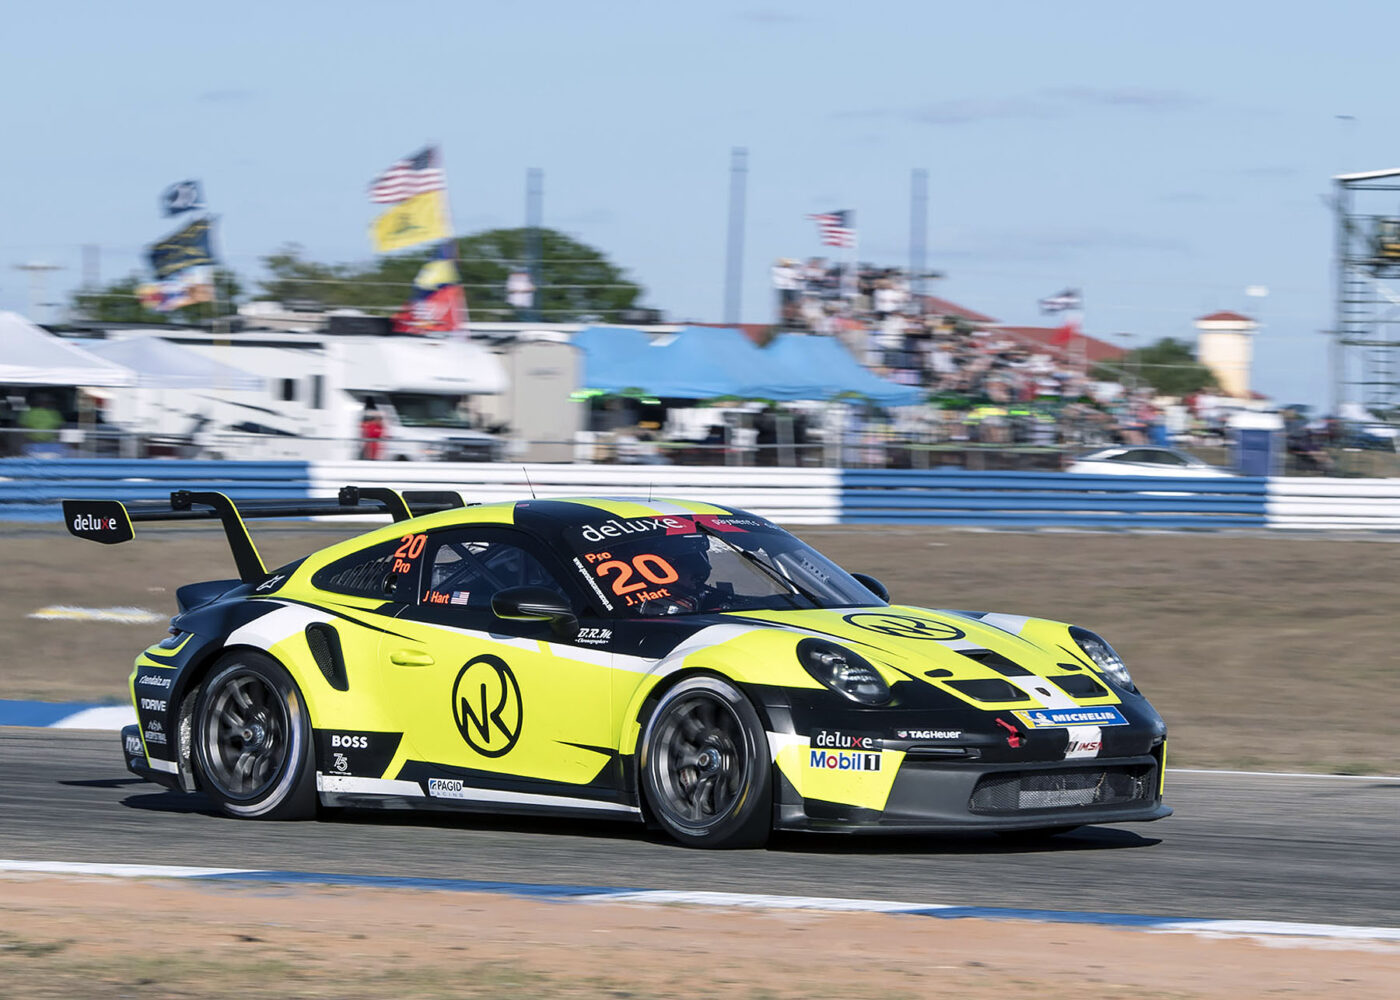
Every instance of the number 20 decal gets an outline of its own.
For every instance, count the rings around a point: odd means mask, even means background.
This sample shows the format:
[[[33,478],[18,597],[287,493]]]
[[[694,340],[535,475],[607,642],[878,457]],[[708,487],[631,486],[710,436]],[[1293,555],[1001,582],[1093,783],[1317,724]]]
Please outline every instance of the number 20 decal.
[[[411,561],[417,558],[422,552],[426,542],[426,534],[414,534],[401,537],[402,544],[395,550],[394,557],[398,559]]]
[[[669,562],[660,556],[650,553],[644,553],[633,557],[630,564],[615,558],[598,564],[595,568],[597,575],[607,577],[616,572],[616,578],[612,580],[612,592],[619,596],[644,589],[649,585],[661,585],[678,581],[678,574]],[[634,571],[645,579],[629,583]]]

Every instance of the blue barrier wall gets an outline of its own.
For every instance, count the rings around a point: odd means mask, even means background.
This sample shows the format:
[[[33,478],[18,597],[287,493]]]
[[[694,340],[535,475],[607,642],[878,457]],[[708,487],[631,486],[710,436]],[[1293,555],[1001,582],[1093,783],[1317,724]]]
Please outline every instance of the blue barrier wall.
[[[1265,527],[1267,478],[1236,478],[1107,476],[1046,472],[985,472],[940,470],[845,470],[840,490],[842,523],[954,524],[1013,527],[1066,526],[1114,528],[1188,528]]]
[[[963,470],[848,470],[720,469],[665,467],[666,489],[672,496],[708,498],[766,511],[778,487],[791,485],[769,516],[799,524],[808,506],[824,520],[852,523],[977,525],[995,527],[1197,528],[1265,527],[1271,480],[1263,478],[1169,478],[1026,472],[979,472]],[[336,486],[352,481],[407,484],[429,477],[431,486],[481,487],[483,500],[504,475],[517,496],[526,493],[518,465],[371,463],[338,463],[321,470],[313,463],[85,459],[81,460],[0,459],[0,519],[57,520],[60,498],[165,499],[172,489],[189,488],[220,491],[242,499],[302,499],[312,494],[332,496],[335,487],[314,489],[311,484],[332,477]],[[608,479],[607,494],[643,493],[660,473],[647,467],[554,465],[534,467],[556,480],[564,493],[597,493],[599,476]],[[739,478],[741,473],[753,497],[717,496],[717,480]],[[816,473],[825,473],[819,488],[796,488]],[[569,488],[575,478],[587,484]]]
[[[67,459],[0,459],[0,518],[11,520],[56,521],[61,517],[58,502],[63,499],[166,500],[172,490],[184,488],[223,492],[244,499],[305,499],[309,494],[310,464],[305,462],[243,462],[178,460]]]

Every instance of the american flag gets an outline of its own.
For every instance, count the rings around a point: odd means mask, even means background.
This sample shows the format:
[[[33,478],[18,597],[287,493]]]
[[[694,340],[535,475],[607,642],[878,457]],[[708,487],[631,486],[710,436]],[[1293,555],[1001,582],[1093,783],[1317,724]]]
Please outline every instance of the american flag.
[[[854,227],[854,212],[850,210],[841,210],[833,212],[809,215],[807,218],[818,223],[822,245],[841,247],[855,247],[856,233]]]
[[[445,189],[445,177],[437,147],[429,146],[408,158],[397,161],[373,181],[369,189],[372,203],[397,203],[420,194]]]
[[[1042,299],[1038,303],[1042,313],[1053,313],[1082,310],[1083,304],[1081,292],[1076,289],[1068,288],[1056,294]]]
[[[450,603],[456,605],[465,605],[469,603],[469,592],[453,592],[450,599]]]

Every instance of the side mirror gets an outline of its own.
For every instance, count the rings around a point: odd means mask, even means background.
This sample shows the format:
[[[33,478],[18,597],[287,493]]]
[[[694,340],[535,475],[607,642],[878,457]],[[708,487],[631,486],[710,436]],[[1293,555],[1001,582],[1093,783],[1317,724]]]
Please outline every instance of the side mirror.
[[[505,589],[492,596],[491,610],[497,617],[508,620],[527,621],[550,621],[556,633],[572,635],[578,630],[578,619],[564,597],[557,592],[544,587],[532,586],[522,586]]]
[[[888,603],[890,598],[887,588],[877,579],[869,575],[862,573],[852,573],[851,576],[858,582],[874,594],[881,600]]]

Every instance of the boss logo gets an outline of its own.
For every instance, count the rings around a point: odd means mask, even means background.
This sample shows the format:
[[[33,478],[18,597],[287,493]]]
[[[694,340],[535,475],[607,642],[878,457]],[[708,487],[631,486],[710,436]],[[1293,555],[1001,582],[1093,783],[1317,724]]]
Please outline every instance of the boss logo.
[[[163,699],[141,698],[139,703],[142,710],[156,712],[165,713],[167,706],[167,701]]]
[[[332,748],[345,749],[368,749],[368,738],[363,735],[349,735],[333,734],[330,738],[330,744]]]

